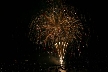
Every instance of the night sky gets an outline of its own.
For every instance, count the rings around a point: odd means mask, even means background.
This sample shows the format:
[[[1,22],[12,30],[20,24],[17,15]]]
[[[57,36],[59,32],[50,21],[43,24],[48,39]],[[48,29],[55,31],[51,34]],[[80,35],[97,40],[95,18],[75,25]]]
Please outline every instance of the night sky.
[[[3,22],[1,22],[1,32],[2,30],[1,37],[1,44],[2,42],[0,49],[0,70],[1,72],[5,72],[5,70],[8,72],[12,72],[12,70],[14,68],[13,64],[17,64],[16,66],[21,64],[21,62],[27,62],[24,60],[29,60],[28,64],[32,64],[36,63],[37,65],[36,67],[38,68],[38,62],[42,63],[41,62],[42,58],[44,58],[45,57],[39,58],[38,57],[39,53],[36,49],[36,45],[31,42],[28,37],[28,30],[29,32],[28,26],[32,17],[32,15],[34,15],[39,12],[43,7],[44,9],[46,5],[44,3],[46,2],[43,0],[39,1],[26,1],[24,2],[20,1],[8,2],[4,2],[3,9],[3,17],[1,17]],[[102,70],[108,70],[108,68],[107,63],[108,65],[107,58],[108,58],[107,51],[107,28],[106,6],[101,4],[103,4],[103,2],[96,2],[89,0],[66,0],[66,4],[69,5],[71,5],[78,9],[79,12],[87,17],[87,20],[91,19],[92,20],[88,21],[90,25],[89,26],[89,27],[91,31],[91,35],[88,48],[83,50],[83,60],[82,63],[86,63],[84,62],[83,61],[87,61],[90,63],[86,66],[89,71],[102,72],[104,71]],[[30,72],[30,71],[26,71],[26,69],[25,68],[24,72]],[[71,61],[75,59],[73,58],[69,60]],[[28,69],[30,67],[32,67],[28,65]],[[47,59],[44,61],[48,62]],[[18,72],[17,69],[15,71],[16,72]],[[7,66],[9,66],[10,64],[10,67]],[[35,67],[34,65],[33,68]],[[3,71],[1,70],[4,69]],[[19,67],[15,67],[17,68]],[[30,69],[32,70],[32,68]],[[19,72],[21,72],[20,70]],[[68,57],[67,58],[68,60]],[[31,71],[32,72],[34,71]],[[14,70],[13,71],[14,72]]]

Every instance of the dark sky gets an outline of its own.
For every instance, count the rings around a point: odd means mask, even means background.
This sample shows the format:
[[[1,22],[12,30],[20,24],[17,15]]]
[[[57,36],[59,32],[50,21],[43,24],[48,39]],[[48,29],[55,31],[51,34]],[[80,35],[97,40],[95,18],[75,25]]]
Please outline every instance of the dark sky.
[[[29,50],[30,46],[32,48],[33,46],[31,42],[30,43],[28,37],[27,39],[28,25],[32,15],[39,11],[43,6],[41,6],[45,3],[41,1],[36,2],[38,1],[30,1],[32,0],[23,2],[19,1],[9,2],[4,2],[3,9],[3,15],[2,19],[3,23],[1,27],[2,30],[1,39],[4,39],[0,42],[3,43],[0,48],[1,50],[0,55],[2,58],[2,60],[9,59],[15,59],[17,55],[18,57],[19,55],[17,53],[17,48],[19,48],[23,50],[20,54],[24,52],[27,54],[26,52],[30,52],[33,49]],[[92,33],[90,34],[92,35],[90,45],[91,45],[89,51],[90,59],[97,60],[99,60],[104,59],[105,61],[107,54],[106,56],[107,50],[106,51],[107,45],[107,31],[106,8],[104,4],[103,6],[103,2],[98,2],[100,1],[95,2],[90,0],[67,0],[66,3],[67,4],[72,5],[79,9],[80,11],[86,15],[89,15],[92,20],[90,25]],[[26,49],[28,51],[23,51]],[[95,54],[97,55],[95,58]],[[25,49],[22,49],[23,48]],[[100,59],[97,59],[98,58]]]

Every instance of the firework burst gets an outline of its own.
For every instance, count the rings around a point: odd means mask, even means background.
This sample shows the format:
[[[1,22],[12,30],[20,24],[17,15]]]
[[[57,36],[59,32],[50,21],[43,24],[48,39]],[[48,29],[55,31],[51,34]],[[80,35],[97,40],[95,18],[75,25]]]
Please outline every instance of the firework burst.
[[[48,46],[53,46],[57,51],[58,56],[60,57],[60,61],[62,61],[64,58],[66,51],[66,49],[69,43],[73,43],[75,40],[77,43],[77,44],[81,41],[83,33],[84,33],[83,29],[84,29],[82,24],[76,13],[74,9],[74,7],[67,8],[66,6],[62,5],[58,6],[60,5],[55,5],[51,7],[46,9],[45,11],[41,11],[41,15],[40,13],[39,16],[35,17],[30,24],[29,28],[30,28],[29,36],[30,40],[34,42],[36,44],[41,43],[42,45],[43,43],[45,47],[47,43]]]

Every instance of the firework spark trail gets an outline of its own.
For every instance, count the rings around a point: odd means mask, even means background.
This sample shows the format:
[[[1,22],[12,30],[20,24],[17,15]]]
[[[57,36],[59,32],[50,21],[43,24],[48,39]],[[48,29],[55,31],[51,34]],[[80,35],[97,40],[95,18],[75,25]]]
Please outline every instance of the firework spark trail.
[[[83,26],[80,20],[76,14],[76,13],[73,7],[72,7],[68,9],[66,6],[62,5],[59,6],[57,5],[54,6],[46,9],[48,10],[44,11],[38,16],[33,20],[32,21],[29,27],[30,29],[29,36],[31,41],[35,42],[37,45],[38,40],[39,41],[45,44],[49,44],[50,47],[51,45],[55,47],[57,49],[59,57],[62,58],[60,57],[64,58],[64,57],[68,43],[72,43],[75,39],[78,44],[81,41],[82,37],[83,30]]]

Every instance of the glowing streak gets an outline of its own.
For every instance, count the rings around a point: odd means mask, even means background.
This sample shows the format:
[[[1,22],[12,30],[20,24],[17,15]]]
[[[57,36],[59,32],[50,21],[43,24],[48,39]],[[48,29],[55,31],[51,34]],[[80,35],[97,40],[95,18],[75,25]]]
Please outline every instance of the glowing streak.
[[[62,65],[63,61],[62,56],[60,58],[60,65]]]

